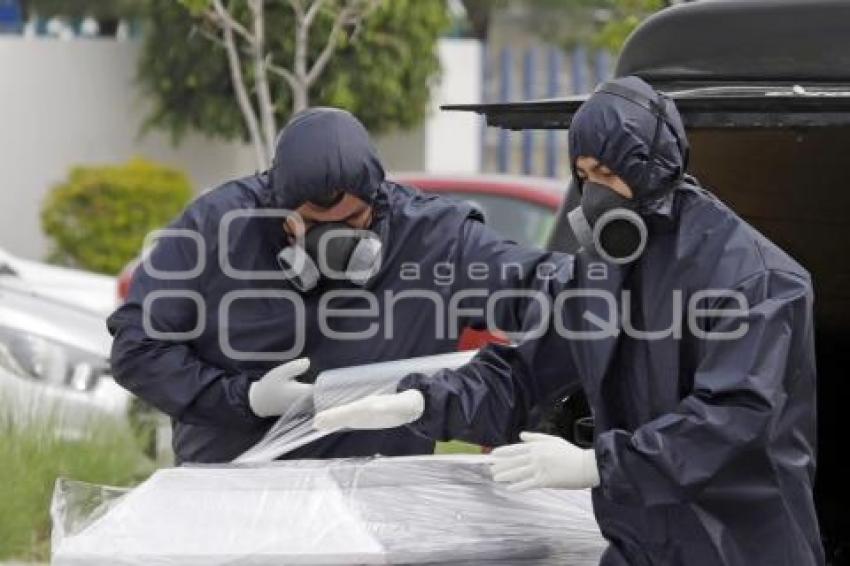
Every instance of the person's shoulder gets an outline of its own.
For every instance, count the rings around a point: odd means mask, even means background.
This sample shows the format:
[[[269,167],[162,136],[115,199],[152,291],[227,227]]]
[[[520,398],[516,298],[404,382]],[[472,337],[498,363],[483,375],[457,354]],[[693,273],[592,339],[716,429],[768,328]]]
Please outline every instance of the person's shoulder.
[[[785,251],[761,233],[752,228],[756,235],[756,244],[765,270],[771,272],[781,272],[786,274],[793,275],[811,284],[811,274]]]
[[[384,185],[389,205],[394,215],[400,219],[413,220],[434,221],[444,218],[453,218],[461,221],[471,218],[475,220],[482,220],[480,211],[469,202],[450,196],[423,192],[414,186],[406,185],[391,181],[385,181]]]
[[[687,175],[684,180],[677,185],[675,189],[675,197],[680,210],[681,215],[691,214],[695,213],[700,216],[711,215],[715,217],[730,217],[735,214],[729,207],[707,188],[702,185],[696,178]]]
[[[440,200],[437,195],[429,194],[412,185],[404,184],[389,180],[383,182],[382,189],[386,194],[389,205],[395,209],[406,207],[421,207]]]
[[[678,190],[682,204],[680,221],[681,230],[689,231],[698,256],[715,258],[714,273],[719,277],[741,281],[760,275],[766,275],[772,272],[779,272],[793,276],[805,282],[811,280],[810,274],[786,252],[711,192],[694,181],[681,184]]]
[[[219,223],[229,212],[244,209],[254,209],[263,207],[266,200],[264,195],[268,189],[267,180],[264,174],[256,174],[234,179],[204,190],[185,208],[184,215],[187,220],[198,226],[208,226]]]

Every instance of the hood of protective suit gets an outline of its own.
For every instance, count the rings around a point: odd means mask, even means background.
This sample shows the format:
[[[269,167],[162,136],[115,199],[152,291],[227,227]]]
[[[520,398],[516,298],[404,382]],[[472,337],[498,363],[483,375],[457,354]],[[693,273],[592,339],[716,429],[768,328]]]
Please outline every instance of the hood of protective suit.
[[[628,76],[603,83],[578,110],[573,119],[569,132],[569,141],[572,171],[578,187],[583,184],[576,174],[576,160],[579,156],[594,157],[614,172],[630,186],[638,202],[654,201],[663,196],[681,179],[687,167],[688,144],[681,118],[674,104],[637,76]]]
[[[385,177],[384,169],[363,125],[349,112],[333,108],[312,108],[296,114],[281,132],[277,142],[274,159],[270,172],[270,186],[273,205],[292,210],[308,201],[326,202],[334,193],[341,190],[371,203]]]

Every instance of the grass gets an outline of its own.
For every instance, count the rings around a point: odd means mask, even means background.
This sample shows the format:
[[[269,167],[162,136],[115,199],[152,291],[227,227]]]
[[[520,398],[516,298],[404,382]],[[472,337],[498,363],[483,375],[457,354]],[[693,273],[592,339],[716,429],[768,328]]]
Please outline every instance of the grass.
[[[435,454],[481,454],[481,447],[476,445],[466,443],[459,441],[452,441],[448,442],[438,442],[435,450]]]
[[[0,401],[0,560],[48,561],[50,554],[50,504],[56,479],[60,476],[94,484],[117,486],[136,485],[155,470],[155,464],[143,455],[138,439],[128,426],[118,421],[93,421],[80,438],[72,439],[62,438],[56,434],[57,426],[49,419],[24,423],[13,419]],[[457,441],[437,443],[436,454],[480,453],[480,447]]]
[[[134,436],[128,427],[116,421],[92,422],[81,438],[71,440],[59,438],[49,420],[24,424],[14,422],[0,406],[0,560],[21,560],[48,561],[50,548],[50,521],[49,508],[55,480],[61,476],[92,483],[123,486],[138,483],[153,471],[153,464],[143,456]]]

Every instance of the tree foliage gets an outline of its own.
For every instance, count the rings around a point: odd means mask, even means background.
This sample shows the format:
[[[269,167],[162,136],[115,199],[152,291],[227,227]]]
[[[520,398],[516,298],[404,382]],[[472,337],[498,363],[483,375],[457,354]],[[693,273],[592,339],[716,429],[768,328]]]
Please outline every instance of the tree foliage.
[[[577,44],[591,44],[617,53],[629,35],[643,19],[670,4],[670,0],[463,0],[473,35],[481,39],[486,39],[491,18],[495,11],[513,7],[522,7],[529,12],[529,32],[539,34],[548,40],[570,49]]]
[[[606,8],[610,14],[604,22],[594,38],[595,43],[614,52],[619,52],[629,35],[646,17],[668,5],[665,0],[605,0]]]
[[[450,21],[444,0],[384,0],[363,23],[352,43],[343,35],[334,56],[311,90],[311,104],[341,107],[355,113],[373,133],[414,126],[423,119],[429,108],[430,88],[440,72],[435,43]],[[177,140],[192,130],[223,139],[249,139],[240,111],[235,102],[225,51],[197,16],[173,0],[148,0],[146,37],[139,68],[139,81],[153,106],[145,126],[169,131]],[[286,2],[267,2],[266,7],[266,44],[275,61],[291,61],[294,53],[294,15]],[[271,86],[277,124],[285,123],[291,113],[292,95],[283,79],[276,76]],[[321,50],[333,24],[333,15],[322,12],[315,21],[310,37],[309,56],[314,60]],[[246,23],[249,10],[244,0],[236,0],[230,3],[231,11],[240,22]],[[254,77],[248,55],[243,53],[245,79],[252,93]]]

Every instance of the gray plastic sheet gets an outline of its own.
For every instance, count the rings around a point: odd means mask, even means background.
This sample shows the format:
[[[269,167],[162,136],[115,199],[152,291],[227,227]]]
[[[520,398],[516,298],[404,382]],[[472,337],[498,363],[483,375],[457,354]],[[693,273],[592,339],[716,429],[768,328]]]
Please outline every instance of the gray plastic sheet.
[[[515,494],[490,480],[487,455],[285,461],[259,466],[226,465],[162,469],[137,488],[125,492],[63,480],[58,481],[52,507],[53,531],[53,564],[62,566],[225,565],[447,564],[580,565],[597,564],[605,545],[593,517],[589,491],[537,490]]]
[[[400,380],[412,372],[431,375],[444,368],[455,369],[465,364],[473,358],[477,351],[465,351],[356,366],[325,371],[317,377],[312,394],[306,396],[282,416],[258,443],[234,460],[235,463],[259,463],[272,461],[300,447],[323,437],[331,433],[316,431],[313,427],[313,418],[318,412],[354,401],[370,395],[394,393]]]

